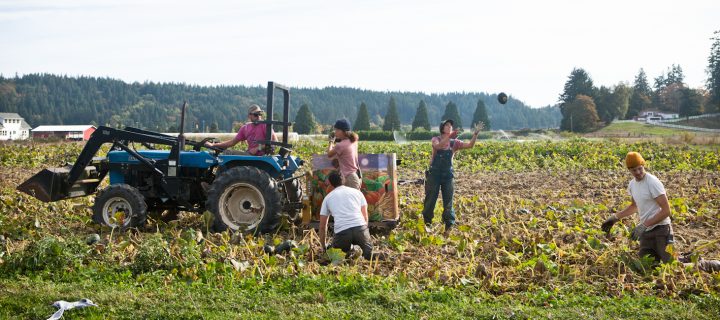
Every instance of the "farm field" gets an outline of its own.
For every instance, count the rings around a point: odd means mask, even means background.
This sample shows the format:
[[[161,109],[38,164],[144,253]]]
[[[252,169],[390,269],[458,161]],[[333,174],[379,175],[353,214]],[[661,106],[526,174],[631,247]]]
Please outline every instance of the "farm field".
[[[653,267],[648,260],[636,257],[637,243],[629,239],[635,219],[625,219],[607,236],[598,228],[610,212],[621,210],[631,201],[625,189],[631,177],[620,162],[628,151],[640,151],[648,160],[648,171],[658,176],[668,190],[676,237],[672,253],[693,252],[697,258],[720,259],[720,145],[694,146],[648,142],[627,143],[576,139],[559,141],[519,142],[484,141],[456,156],[456,208],[459,226],[450,237],[424,230],[420,213],[424,194],[423,185],[407,184],[400,186],[401,225],[389,235],[374,235],[375,248],[391,257],[385,261],[346,259],[337,252],[326,258],[319,254],[321,247],[314,232],[287,226],[272,236],[207,233],[207,215],[182,214],[180,220],[167,223],[152,220],[144,230],[121,232],[93,224],[90,211],[93,196],[46,204],[15,191],[15,187],[40,169],[74,161],[82,144],[0,144],[0,318],[46,318],[56,310],[50,304],[57,300],[91,299],[101,307],[66,312],[65,319],[163,319],[276,318],[287,315],[302,318],[466,318],[535,319],[619,318],[672,319],[720,317],[720,274],[706,273],[678,262]],[[400,180],[420,179],[432,152],[428,143],[368,143],[360,144],[360,153],[398,153]],[[288,254],[269,256],[262,251],[266,243],[276,244],[287,239],[296,240],[300,246]],[[303,142],[296,147],[296,154],[305,159],[324,150],[324,143]],[[97,232],[101,241],[89,246],[85,240]]]

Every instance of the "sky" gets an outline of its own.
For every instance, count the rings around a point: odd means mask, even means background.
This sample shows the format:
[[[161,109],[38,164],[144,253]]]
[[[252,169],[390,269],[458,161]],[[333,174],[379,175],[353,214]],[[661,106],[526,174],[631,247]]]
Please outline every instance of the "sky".
[[[631,83],[640,68],[644,68],[650,81],[675,63],[682,67],[689,87],[704,86],[713,31],[720,30],[720,0],[682,1],[583,1],[521,1],[376,1],[258,0],[238,1],[38,0],[0,0],[0,73],[6,77],[31,73],[46,73],[108,77],[128,81],[179,82],[202,85],[264,85],[270,80],[294,87],[342,86],[384,91],[459,92],[504,92],[534,107],[555,104],[572,69],[578,66],[588,71],[596,85],[613,85],[623,82]]]

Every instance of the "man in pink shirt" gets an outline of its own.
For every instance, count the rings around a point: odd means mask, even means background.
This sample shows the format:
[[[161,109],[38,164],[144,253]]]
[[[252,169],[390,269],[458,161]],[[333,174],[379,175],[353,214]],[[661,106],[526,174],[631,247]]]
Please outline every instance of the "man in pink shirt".
[[[248,108],[248,123],[242,126],[234,138],[229,140],[217,143],[207,143],[208,146],[227,149],[242,141],[246,141],[248,145],[247,154],[252,155],[260,156],[264,155],[263,145],[259,145],[259,141],[267,140],[266,133],[267,124],[257,122],[262,121],[264,112],[258,105],[254,104]],[[271,141],[278,141],[275,133],[271,130]]]

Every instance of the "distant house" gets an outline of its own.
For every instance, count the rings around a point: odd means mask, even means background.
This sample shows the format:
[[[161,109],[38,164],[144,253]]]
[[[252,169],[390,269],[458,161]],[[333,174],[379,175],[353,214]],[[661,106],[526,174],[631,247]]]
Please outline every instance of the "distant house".
[[[17,113],[0,113],[0,140],[24,140],[29,138],[29,133],[31,128],[27,122]]]
[[[679,113],[673,113],[665,112],[654,110],[644,110],[634,119],[637,121],[641,121],[646,122],[657,121],[675,119],[679,118]]]
[[[43,126],[39,126],[32,130],[32,135],[34,139],[45,139],[53,137],[69,140],[75,140],[79,141],[84,140],[89,140],[90,136],[96,129],[93,125],[45,125]]]

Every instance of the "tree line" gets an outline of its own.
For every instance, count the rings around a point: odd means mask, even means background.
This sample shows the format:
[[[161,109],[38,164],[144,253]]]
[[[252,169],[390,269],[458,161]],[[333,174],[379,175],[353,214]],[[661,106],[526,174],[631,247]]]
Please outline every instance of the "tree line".
[[[23,76],[5,77],[0,75],[0,112],[17,112],[32,126],[60,124],[82,124],[105,125],[115,127],[132,126],[164,132],[178,130],[180,107],[183,101],[187,100],[189,105],[186,118],[186,131],[230,131],[246,118],[247,107],[254,103],[265,106],[266,88],[262,86],[204,86],[175,83],[134,82],[130,84],[117,79],[89,77],[73,77],[49,74],[28,74]],[[410,130],[418,120],[424,128],[426,122],[435,127],[444,116],[449,104],[453,104],[459,119],[473,119],[479,100],[486,106],[486,114],[495,129],[550,128],[559,126],[561,116],[559,110],[550,106],[542,108],[530,108],[521,101],[511,98],[506,105],[499,105],[494,94],[475,92],[456,92],[437,94],[428,94],[417,92],[384,92],[342,87],[321,88],[292,88],[290,118],[296,123],[299,115],[309,110],[316,126],[309,131],[318,131],[318,127],[331,125],[337,119],[343,118],[365,125],[369,128],[378,130],[399,125]],[[421,108],[420,118],[415,118]],[[395,111],[387,113],[391,107]]]
[[[592,131],[617,119],[632,119],[640,115],[643,110],[654,110],[669,113],[676,113],[681,117],[685,117],[709,113],[720,112],[720,31],[715,31],[708,61],[707,73],[708,77],[704,88],[691,88],[684,82],[685,78],[681,66],[673,64],[665,72],[654,78],[652,88],[644,70],[640,69],[631,86],[622,82],[614,86],[604,86],[596,87],[587,71],[581,68],[576,68],[572,70],[559,97],[561,114],[562,112],[561,130],[580,132]]]
[[[360,105],[354,120],[353,130],[358,131],[369,131],[379,129],[383,131],[396,131],[404,129],[397,110],[397,104],[394,97],[390,97],[387,110],[383,119],[381,127],[375,126],[370,122],[370,117],[367,106],[363,101]],[[295,131],[301,134],[305,134],[317,132],[322,130],[316,121],[314,115],[307,104],[303,104],[299,110],[296,118]],[[420,100],[411,125],[409,126],[411,132],[418,131],[429,131],[433,128],[429,119],[427,105],[424,100]],[[484,101],[480,99],[474,112],[470,127],[473,127],[481,121],[484,125],[484,131],[491,129],[491,124]],[[445,111],[439,119],[450,119],[454,121],[454,128],[463,129],[463,122],[456,104],[449,101],[445,107]]]

